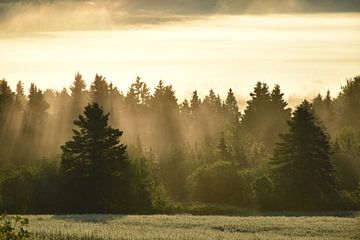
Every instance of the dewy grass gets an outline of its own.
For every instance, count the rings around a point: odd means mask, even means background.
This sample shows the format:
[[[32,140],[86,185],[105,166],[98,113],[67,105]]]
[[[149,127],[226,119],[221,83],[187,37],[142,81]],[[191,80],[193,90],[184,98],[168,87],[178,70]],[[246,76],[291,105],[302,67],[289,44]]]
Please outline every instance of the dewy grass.
[[[42,215],[40,216],[27,216],[30,221],[29,229],[33,234],[34,239],[51,240],[111,240],[115,239],[148,240],[158,239],[171,240],[182,240],[235,239],[319,239],[335,240],[344,239],[360,239],[360,217],[271,217],[237,217],[215,216],[197,216],[183,215],[167,216],[163,215],[147,216],[94,215],[78,215],[60,216]]]

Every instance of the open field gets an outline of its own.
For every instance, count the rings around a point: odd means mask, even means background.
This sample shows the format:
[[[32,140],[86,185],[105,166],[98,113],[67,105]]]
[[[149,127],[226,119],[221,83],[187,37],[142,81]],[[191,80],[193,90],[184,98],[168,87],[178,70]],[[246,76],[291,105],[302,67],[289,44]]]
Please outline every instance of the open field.
[[[183,215],[167,216],[163,215],[147,216],[91,215],[52,216],[50,215],[41,215],[37,216],[27,216],[30,221],[29,229],[34,235],[34,239],[55,240],[61,240],[65,239],[70,240],[86,239],[90,240],[115,239],[136,239],[143,240],[147,239],[182,240],[192,239],[196,240],[209,239],[325,239],[329,240],[350,239],[360,239],[360,216],[332,217],[328,216],[322,217],[238,217],[212,216],[195,216]]]

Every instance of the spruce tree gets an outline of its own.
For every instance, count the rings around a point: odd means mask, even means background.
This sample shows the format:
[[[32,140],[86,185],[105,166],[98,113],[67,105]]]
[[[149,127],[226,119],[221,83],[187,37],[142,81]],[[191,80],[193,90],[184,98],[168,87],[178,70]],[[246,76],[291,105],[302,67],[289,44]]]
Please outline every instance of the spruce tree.
[[[109,114],[104,114],[103,109],[96,103],[86,106],[83,115],[79,115],[78,119],[74,121],[75,129],[73,129],[73,140],[66,142],[62,149],[63,151],[61,164],[61,168],[64,178],[66,198],[67,210],[85,213],[94,213],[99,212],[103,213],[112,212],[124,212],[125,210],[127,188],[126,181],[126,175],[128,172],[128,162],[126,154],[126,146],[120,143],[120,138],[124,132],[111,128],[108,124]]]
[[[289,132],[280,136],[282,140],[277,145],[274,151],[274,155],[271,160],[273,181],[274,181],[275,195],[278,204],[277,208],[284,210],[319,210],[333,207],[334,201],[336,201],[336,186],[334,176],[334,168],[330,159],[331,153],[329,138],[324,128],[319,121],[314,112],[310,103],[305,100],[295,111],[292,118],[288,123],[289,127]]]
[[[70,86],[70,94],[72,98],[72,116],[71,116],[74,120],[81,112],[81,111],[86,104],[86,84],[82,77],[82,75],[78,72],[75,76],[72,86]]]
[[[199,92],[195,91],[192,93],[192,97],[190,102],[191,104],[191,109],[193,114],[195,114],[198,110],[201,104],[201,100],[198,95],[198,93]]]
[[[110,110],[109,103],[109,86],[106,80],[103,76],[96,74],[95,78],[90,87],[90,94],[91,102],[100,104],[106,111],[109,111]]]

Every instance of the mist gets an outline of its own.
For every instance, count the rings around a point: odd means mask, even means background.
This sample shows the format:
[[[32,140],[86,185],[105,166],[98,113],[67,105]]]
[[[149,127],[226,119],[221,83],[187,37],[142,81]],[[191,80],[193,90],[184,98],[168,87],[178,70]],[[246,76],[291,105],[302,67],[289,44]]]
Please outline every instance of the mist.
[[[43,32],[64,31],[79,30],[110,30],[134,27],[138,25],[150,25],[191,20],[218,14],[244,14],[305,13],[333,13],[360,12],[360,4],[358,1],[322,0],[315,1],[305,0],[270,0],[266,1],[254,0],[250,1],[246,0],[235,1],[229,0],[199,0],[195,1],[191,0],[183,1],[177,0],[173,1],[155,0],[151,1],[143,0],[122,0],[118,1],[112,0],[101,1],[65,0],[53,1],[55,0],[33,1],[20,0],[16,1],[0,1],[0,23],[1,35],[16,36],[27,34]]]

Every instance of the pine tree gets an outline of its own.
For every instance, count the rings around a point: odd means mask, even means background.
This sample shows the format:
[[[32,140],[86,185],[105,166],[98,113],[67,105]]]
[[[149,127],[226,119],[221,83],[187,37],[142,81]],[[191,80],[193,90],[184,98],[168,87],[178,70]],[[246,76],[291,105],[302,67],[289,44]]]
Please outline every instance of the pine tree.
[[[16,90],[15,101],[16,106],[18,110],[23,110],[26,104],[26,97],[24,91],[23,83],[20,81],[19,81],[16,86]]]
[[[0,81],[0,115],[5,115],[5,114],[10,108],[13,103],[15,95],[12,91],[10,87],[5,79],[1,80]]]
[[[255,87],[253,92],[250,95],[252,99],[247,102],[247,106],[242,117],[242,125],[247,134],[249,134],[255,141],[263,143],[264,139],[265,132],[268,128],[267,124],[268,118],[268,114],[271,103],[271,96],[267,84],[258,82]]]
[[[132,113],[139,114],[143,112],[149,107],[150,99],[150,90],[145,82],[141,81],[141,77],[137,77],[134,83],[132,83],[129,89],[125,98],[125,101],[128,108]]]
[[[212,89],[208,92],[210,93],[204,98],[203,105],[206,106],[204,107],[209,109],[214,113],[221,113],[222,107],[222,103],[219,95],[216,95],[214,91]]]
[[[275,144],[278,140],[278,135],[286,132],[287,128],[287,122],[291,116],[291,110],[292,109],[288,108],[288,103],[284,99],[284,94],[282,93],[279,85],[275,85],[271,93],[271,104],[267,118],[268,122],[268,128],[266,132],[264,142],[268,147],[273,148]]]
[[[192,93],[192,97],[190,102],[191,108],[192,113],[195,114],[198,110],[201,104],[201,100],[198,95],[198,93],[199,92],[195,91]]]
[[[44,121],[47,114],[47,110],[50,106],[46,101],[43,92],[39,89],[38,89],[36,85],[32,83],[30,87],[29,94],[28,98],[29,98],[26,111],[26,118],[28,125],[26,126],[30,129],[39,128]]]
[[[327,134],[314,113],[310,102],[304,101],[296,110],[292,118],[288,123],[289,127],[289,132],[285,134],[281,135],[281,141],[277,145],[274,151],[274,155],[271,160],[273,181],[274,181],[275,195],[278,202],[277,208],[287,210],[318,210],[334,207],[332,201],[336,201],[336,186],[334,176],[334,168],[330,159],[331,153],[329,138]]]
[[[70,94],[72,98],[72,118],[76,118],[81,112],[86,103],[86,84],[82,77],[82,75],[78,72],[75,76],[74,82],[73,83],[71,87],[70,85]]]
[[[76,127],[73,131],[73,140],[66,142],[62,148],[63,152],[61,164],[61,167],[65,182],[66,199],[69,210],[87,213],[94,212],[121,212],[125,211],[124,207],[126,203],[126,179],[128,164],[126,153],[126,146],[120,143],[120,138],[124,132],[111,128],[108,124],[109,114],[104,115],[102,108],[96,103],[86,106],[84,113],[74,122]]]
[[[336,123],[334,121],[336,118],[333,101],[330,94],[330,91],[327,91],[327,95],[323,98],[321,94],[320,95],[319,93],[317,97],[313,99],[313,106],[314,110],[326,127],[331,135],[335,135],[334,123]]]
[[[93,103],[97,103],[101,106],[107,111],[111,110],[110,109],[109,104],[109,86],[107,82],[106,81],[105,77],[104,77],[100,75],[96,74],[95,79],[91,85],[90,88],[90,96],[91,100]]]
[[[342,127],[349,126],[353,127],[356,132],[360,134],[360,97],[359,99],[360,93],[360,76],[358,76],[353,79],[347,81],[347,83],[343,88],[335,102],[337,115],[338,119],[337,120],[338,127]]]

